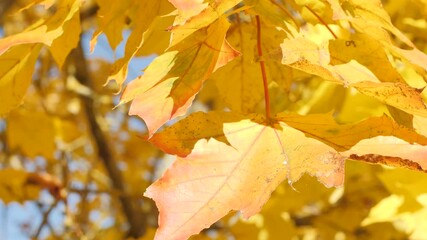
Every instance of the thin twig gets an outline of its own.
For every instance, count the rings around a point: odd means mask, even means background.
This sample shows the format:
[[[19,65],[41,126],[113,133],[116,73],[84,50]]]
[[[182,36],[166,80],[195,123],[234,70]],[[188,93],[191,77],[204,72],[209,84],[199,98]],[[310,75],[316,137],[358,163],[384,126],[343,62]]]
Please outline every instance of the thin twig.
[[[106,190],[98,189],[88,189],[86,188],[82,189],[74,188],[69,188],[69,191],[72,193],[84,195],[82,194],[97,194],[97,195],[101,194],[105,194],[110,195],[115,197],[120,196],[127,196],[131,197],[131,195],[121,192],[115,189]]]
[[[41,206],[40,209],[40,211],[43,212],[43,217],[42,220],[42,221],[37,230],[36,233],[33,238],[36,239],[38,239],[41,232],[41,231],[45,225],[48,225],[49,228],[53,236],[54,234],[55,236],[55,232],[53,232],[53,228],[49,227],[49,226],[48,219],[49,215],[53,209],[57,206],[59,200],[56,200],[53,204],[49,206],[48,210],[44,212],[41,210]]]
[[[333,36],[335,39],[339,39],[338,38],[336,35],[324,20],[315,12],[309,7],[306,4],[305,6],[306,8],[323,24]]]
[[[69,181],[69,177],[70,171],[69,166],[72,160],[71,153],[72,152],[62,151],[63,154],[61,159],[62,161],[62,166],[63,182],[64,186],[68,194],[70,191]],[[65,215],[67,219],[72,219],[72,222],[78,224],[73,224],[72,228],[75,235],[78,239],[85,239],[83,231],[79,222],[74,220],[76,219],[74,215],[73,215],[69,205],[68,204],[68,199],[66,198],[64,199]],[[71,227],[69,226],[65,226],[69,229]]]
[[[274,0],[270,0],[272,4],[273,4],[277,7],[289,17],[294,23],[298,28],[301,24],[300,25],[297,21],[287,9],[280,4],[278,3]]]
[[[120,192],[126,192],[122,174],[117,165],[112,153],[110,145],[105,136],[97,119],[96,112],[94,105],[94,101],[93,97],[81,95],[82,100],[89,127],[95,143],[95,147],[97,150],[97,154],[107,171],[112,183],[114,189]],[[138,206],[136,201],[125,194],[125,195],[118,196],[124,213],[130,227],[129,232],[128,231],[129,237],[133,237],[137,238],[144,235],[146,227],[146,220]],[[93,90],[93,83],[92,83],[86,61],[81,44],[79,44],[77,48],[73,52],[71,58],[71,64],[70,69],[74,69],[74,74],[77,80],[83,85]]]

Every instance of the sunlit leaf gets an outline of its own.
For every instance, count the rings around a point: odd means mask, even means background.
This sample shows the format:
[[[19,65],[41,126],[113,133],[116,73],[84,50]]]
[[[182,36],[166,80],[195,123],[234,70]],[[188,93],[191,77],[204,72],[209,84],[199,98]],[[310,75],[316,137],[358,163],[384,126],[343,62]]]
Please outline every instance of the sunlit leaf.
[[[122,40],[122,34],[123,28],[126,24],[126,18],[129,11],[133,5],[133,1],[129,0],[120,1],[116,1],[112,2],[104,0],[98,0],[96,1],[100,8],[97,14],[98,15],[99,27],[94,33],[90,42],[90,51],[93,52],[98,40],[99,34],[105,33],[112,49],[115,49]]]
[[[228,20],[221,18],[208,28],[199,30],[180,45],[180,51],[172,49],[154,60],[148,67],[143,75],[128,85],[123,94],[122,98],[122,102],[127,102],[133,99],[130,112],[131,115],[137,115],[144,119],[151,135],[167,121],[185,113],[204,82],[212,73],[218,65],[223,65],[230,60],[234,58],[237,54],[232,48],[229,52],[221,52],[223,44],[227,44],[224,38],[229,26]],[[222,53],[229,57],[221,57]]]
[[[2,99],[2,104],[0,104],[0,116],[4,115],[14,108],[18,106],[22,103],[22,99],[26,92],[31,82],[34,66],[38,56],[41,46],[37,44],[28,44],[14,47],[0,56],[0,62],[2,67],[0,70],[0,95]]]
[[[127,75],[129,62],[146,43],[147,38],[152,34],[153,28],[158,27],[157,25],[163,26],[162,32],[165,32],[165,30],[172,22],[167,20],[167,18],[161,16],[169,13],[172,9],[171,5],[165,0],[160,1],[145,1],[138,4],[136,8],[134,28],[126,44],[124,57],[116,61],[113,66],[108,81],[115,80],[120,87],[126,79]],[[145,17],[142,19],[139,17],[141,16]]]
[[[187,20],[184,24],[179,24],[175,26],[171,29],[172,31],[171,41],[170,45],[174,46],[193,33],[198,30],[206,27],[221,17],[225,12],[238,4],[242,0],[221,0],[219,1],[211,2],[203,11]]]
[[[204,114],[198,114],[186,120],[176,128],[173,125],[167,133],[179,132],[182,128],[187,128],[188,135],[172,135],[170,140],[184,143],[166,151],[180,154],[195,143],[192,152],[184,158],[179,157],[163,177],[147,189],[145,195],[155,200],[160,212],[158,238],[185,238],[196,233],[209,226],[232,210],[240,210],[244,217],[248,217],[258,212],[271,192],[286,178],[291,184],[297,181],[305,173],[315,176],[326,186],[340,186],[344,181],[344,160],[352,154],[364,155],[370,153],[380,156],[389,154],[410,160],[421,165],[424,170],[426,166],[420,157],[425,155],[427,147],[421,145],[408,143],[393,136],[385,137],[391,134],[405,138],[412,134],[412,140],[426,144],[426,138],[403,128],[396,127],[389,118],[373,119],[353,125],[337,125],[331,118],[324,115],[302,116],[282,114],[278,116],[279,122],[272,128],[253,121],[263,121],[258,117],[252,121],[244,120],[232,123],[225,122],[222,129],[217,127],[211,130],[218,133],[209,136],[203,135],[199,127],[209,123],[212,118]],[[168,144],[169,140],[166,135],[161,139],[153,136],[154,144]],[[215,140],[222,135],[226,138],[227,142]],[[177,210],[168,210],[170,205],[177,206]],[[370,127],[374,124],[378,124],[381,128]],[[196,142],[196,138],[203,138]]]

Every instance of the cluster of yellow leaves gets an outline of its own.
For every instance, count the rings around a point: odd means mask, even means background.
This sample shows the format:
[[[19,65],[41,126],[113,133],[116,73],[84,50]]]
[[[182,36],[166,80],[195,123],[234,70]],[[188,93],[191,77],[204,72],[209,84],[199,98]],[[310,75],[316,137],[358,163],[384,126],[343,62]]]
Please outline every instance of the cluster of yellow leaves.
[[[0,197],[5,204],[16,201],[22,202],[22,201],[30,199],[37,199],[39,194],[40,188],[36,186],[33,186],[27,183],[28,178],[29,174],[27,172],[18,170],[9,169],[5,169],[0,171],[1,180],[0,185]]]
[[[0,73],[0,94],[4,100],[0,108],[0,116],[2,116],[22,103],[22,99],[26,92],[31,82],[34,67],[40,50],[41,44],[48,45],[54,59],[61,68],[65,60],[71,49],[76,47],[79,40],[80,31],[79,10],[81,4],[81,0],[70,0],[68,1],[61,1],[55,14],[44,19],[30,26],[20,33],[6,37],[0,40],[0,60],[2,67]]]
[[[155,200],[160,212],[158,238],[182,239],[197,233],[215,222],[231,210],[240,210],[245,218],[254,215],[267,200],[273,190],[285,179],[292,185],[305,173],[309,173],[327,186],[341,186],[344,178],[344,163],[347,158],[423,170],[427,167],[426,137],[413,130],[411,120],[404,119],[408,114],[423,118],[427,117],[427,110],[419,88],[425,87],[425,83],[405,79],[398,71],[394,61],[399,61],[422,77],[426,72],[427,57],[399,30],[395,27],[379,1],[323,1],[316,5],[295,2],[296,6],[309,9],[322,24],[310,22],[299,25],[285,9],[288,7],[276,1],[223,1],[207,4],[194,2],[193,6],[176,4],[178,13],[171,31],[171,42],[168,51],[154,60],[142,76],[127,87],[122,98],[123,103],[133,99],[130,112],[143,118],[149,130],[150,141],[169,153],[180,156],[163,177],[147,189],[145,195]],[[374,118],[353,125],[339,125],[327,115],[297,116],[281,112],[272,119],[264,119],[259,115],[230,117],[228,113],[212,112],[207,115],[195,113],[158,134],[154,134],[165,122],[185,113],[203,82],[217,69],[213,68],[216,58],[210,60],[207,53],[203,53],[204,59],[212,62],[197,61],[196,56],[203,51],[201,47],[194,48],[194,57],[190,57],[187,47],[199,43],[203,37],[197,37],[201,31],[207,31],[206,39],[201,44],[219,52],[220,39],[229,38],[232,46],[240,47],[240,56],[213,74],[211,81],[216,81],[217,92],[221,96],[225,106],[235,112],[254,113],[263,99],[260,72],[254,69],[259,61],[265,61],[269,67],[267,76],[283,91],[289,91],[293,79],[282,80],[281,74],[295,71],[277,65],[277,61],[288,67],[358,91],[365,96],[372,97],[388,106],[395,121],[388,117]],[[268,54],[260,59],[253,53],[258,42],[255,36],[254,14],[261,17],[264,37],[261,46]],[[226,11],[234,11],[232,26],[226,37],[224,33],[229,27],[222,24]],[[182,50],[176,53],[186,55],[185,60],[175,56],[173,50]],[[222,30],[209,35],[213,28]],[[212,8],[216,13],[215,18],[211,17]],[[179,91],[182,82],[184,87],[185,91]],[[238,10],[248,8],[244,14]],[[178,210],[170,210],[170,206],[175,206]],[[215,45],[207,41],[217,41]],[[235,58],[231,54],[228,60]]]
[[[0,100],[0,169],[0,201],[7,205],[12,202],[36,201],[45,204],[52,204],[51,209],[62,208],[60,201],[70,201],[71,210],[67,208],[64,222],[51,223],[58,227],[61,223],[66,231],[61,238],[79,238],[76,234],[84,228],[87,235],[101,236],[105,227],[102,222],[113,216],[117,222],[105,236],[122,238],[127,234],[119,225],[126,222],[121,211],[121,205],[115,199],[124,194],[136,199],[141,193],[141,187],[145,188],[153,181],[155,164],[147,160],[163,156],[147,142],[143,147],[139,136],[142,130],[136,130],[129,126],[132,119],[126,118],[128,112],[123,109],[114,111],[113,119],[106,117],[114,106],[113,101],[115,88],[103,87],[110,71],[111,66],[103,59],[87,59],[87,65],[92,83],[92,88],[85,87],[73,76],[75,69],[68,56],[81,40],[81,35],[87,28],[80,20],[81,13],[94,2],[77,0],[43,1],[24,1],[15,1],[4,17],[4,30],[6,37],[0,39]],[[94,137],[90,135],[90,128],[81,96],[91,96],[95,101],[94,110],[99,118],[108,143],[112,145],[111,152],[120,165],[126,187],[125,194],[112,188],[104,166],[97,155]],[[96,221],[89,221],[91,215],[102,212]],[[31,228],[36,230],[38,222],[30,222]],[[51,201],[42,190],[53,196],[55,201]],[[155,209],[146,203],[146,208]],[[43,226],[50,223],[39,223]],[[117,122],[115,118],[123,120]],[[77,198],[79,203],[74,203]],[[24,20],[19,18],[25,16]]]

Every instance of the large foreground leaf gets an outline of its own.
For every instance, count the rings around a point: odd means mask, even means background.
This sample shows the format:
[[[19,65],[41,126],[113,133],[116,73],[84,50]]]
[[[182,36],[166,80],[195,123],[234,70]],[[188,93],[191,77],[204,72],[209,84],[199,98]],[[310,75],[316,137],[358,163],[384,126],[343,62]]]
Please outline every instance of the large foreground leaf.
[[[290,159],[313,159],[316,155],[320,156],[329,157],[332,148],[313,139],[306,138],[303,133],[288,127],[280,131],[276,129],[252,122],[248,120],[224,124],[224,131],[230,146],[215,139],[206,140],[204,139],[197,142],[191,154],[184,158],[179,158],[161,179],[148,188],[145,195],[155,200],[160,212],[159,222],[160,226],[157,235],[157,239],[185,239],[209,226],[232,210],[240,210],[245,217],[249,217],[259,211],[277,185],[286,178],[289,168],[285,163]],[[319,174],[319,178],[329,185],[340,185],[343,179],[333,179],[326,176],[343,170],[344,159],[337,155],[336,161],[318,165],[324,172]],[[303,161],[296,161],[291,163],[292,168],[306,169],[299,165]],[[296,173],[288,178],[296,181],[299,177]],[[286,140],[287,136],[293,136],[292,142]],[[306,147],[313,148],[312,152],[308,152]],[[299,151],[309,153],[303,155]]]
[[[427,167],[420,156],[427,153],[427,147],[419,144],[427,144],[427,139],[404,127],[398,126],[387,117],[370,119],[366,122],[350,125],[338,125],[327,115],[302,116],[281,114],[277,116],[277,121],[274,127],[261,124],[266,121],[260,116],[254,116],[253,120],[245,119],[237,122],[226,122],[221,125],[221,116],[228,116],[228,121],[234,118],[228,113],[213,113],[205,114],[197,113],[192,117],[185,119],[153,137],[153,143],[160,145],[165,144],[171,148],[165,149],[170,153],[184,154],[194,145],[192,152],[184,158],[179,157],[163,177],[148,188],[145,195],[155,200],[160,212],[157,239],[184,239],[208,227],[232,210],[240,210],[244,217],[249,217],[258,212],[280,182],[286,179],[291,184],[299,180],[304,173],[316,176],[318,180],[329,187],[342,185],[344,177],[344,161],[350,156],[366,156],[371,153],[380,156],[396,155],[396,159],[404,158],[409,162]],[[202,136],[206,125],[212,125],[216,134]],[[381,125],[379,130],[372,129],[372,125]],[[188,134],[172,134],[187,130]],[[181,144],[173,145],[168,143],[181,141]],[[360,139],[367,139],[360,143]]]

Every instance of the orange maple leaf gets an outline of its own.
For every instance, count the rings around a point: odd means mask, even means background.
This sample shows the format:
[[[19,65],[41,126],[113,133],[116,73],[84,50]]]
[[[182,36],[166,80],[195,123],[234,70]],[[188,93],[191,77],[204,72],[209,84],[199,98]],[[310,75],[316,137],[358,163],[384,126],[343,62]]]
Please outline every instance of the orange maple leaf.
[[[304,173],[314,176],[327,187],[338,186],[344,182],[344,162],[348,157],[371,154],[386,156],[389,154],[419,165],[423,168],[427,167],[425,160],[427,153],[427,138],[395,123],[389,117],[373,118],[356,124],[339,125],[328,115],[320,115],[301,116],[293,114],[280,114],[276,116],[276,123],[272,125],[264,125],[265,119],[259,115],[253,115],[252,120],[244,119],[232,123],[232,118],[239,119],[237,114],[212,112],[207,114],[198,113],[153,136],[152,142],[171,153],[184,155],[191,151],[186,157],[179,157],[169,170],[157,181],[146,190],[145,195],[155,200],[160,213],[157,239],[185,239],[211,225],[232,210],[240,210],[244,217],[249,217],[258,212],[278,185],[286,179],[291,184],[299,180]],[[207,125],[214,126],[203,137]],[[221,116],[224,116],[227,120],[221,124]]]
[[[132,82],[127,86],[123,94],[121,103],[133,100],[129,114],[133,115],[137,115],[143,118],[151,135],[167,121],[176,117],[184,114],[201,88],[203,83],[212,73],[216,69],[224,65],[236,57],[239,53],[230,47],[224,38],[229,26],[228,20],[221,18],[210,26],[200,30],[184,41],[179,45],[177,51],[173,48],[169,51],[158,57],[150,64],[143,75]]]

